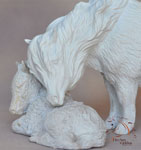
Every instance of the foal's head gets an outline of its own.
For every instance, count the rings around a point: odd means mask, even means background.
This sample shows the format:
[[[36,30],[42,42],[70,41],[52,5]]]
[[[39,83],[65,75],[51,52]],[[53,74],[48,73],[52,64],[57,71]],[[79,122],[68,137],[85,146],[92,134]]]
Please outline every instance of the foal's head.
[[[30,74],[28,69],[23,61],[22,62],[21,64],[17,64],[18,70],[14,77],[12,84],[12,99],[9,111],[15,114],[23,114],[26,110],[29,104],[32,100],[33,99],[39,94],[39,89],[40,91],[41,86],[40,84],[32,74]]]

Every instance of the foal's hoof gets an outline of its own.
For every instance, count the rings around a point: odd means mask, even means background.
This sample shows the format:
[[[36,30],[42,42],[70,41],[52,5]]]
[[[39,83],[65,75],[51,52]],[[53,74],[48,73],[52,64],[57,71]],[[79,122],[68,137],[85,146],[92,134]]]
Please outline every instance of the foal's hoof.
[[[17,133],[22,133],[22,127],[21,123],[17,120],[15,120],[12,124],[12,130]]]
[[[31,136],[29,139],[29,141],[36,143],[37,142],[37,138],[39,138],[35,136]]]

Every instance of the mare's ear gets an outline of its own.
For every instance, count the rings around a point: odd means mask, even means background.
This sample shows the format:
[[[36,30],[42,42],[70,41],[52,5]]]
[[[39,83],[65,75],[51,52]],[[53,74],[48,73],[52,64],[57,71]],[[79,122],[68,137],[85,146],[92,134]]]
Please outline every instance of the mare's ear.
[[[30,44],[31,42],[31,40],[29,39],[24,39],[25,43]]]

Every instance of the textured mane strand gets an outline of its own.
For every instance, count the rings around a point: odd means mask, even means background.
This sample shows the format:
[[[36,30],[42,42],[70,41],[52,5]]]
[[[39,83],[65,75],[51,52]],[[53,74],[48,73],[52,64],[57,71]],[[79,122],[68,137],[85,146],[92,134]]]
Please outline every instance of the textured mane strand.
[[[34,74],[39,74],[38,80],[41,76],[45,76],[45,69],[49,74],[54,71],[54,65],[60,61],[62,61],[63,65],[67,66],[66,68],[70,69],[73,85],[79,78],[83,71],[84,66],[88,55],[91,50],[91,47],[94,47],[104,39],[104,38],[113,27],[118,20],[127,3],[130,0],[91,0],[87,3],[81,2],[77,4],[73,10],[67,15],[57,19],[50,24],[45,33],[40,36],[33,39],[31,48],[28,53],[30,59],[28,59],[28,64]],[[42,79],[42,82],[46,82],[47,79]],[[38,47],[37,49],[37,45],[39,45]]]

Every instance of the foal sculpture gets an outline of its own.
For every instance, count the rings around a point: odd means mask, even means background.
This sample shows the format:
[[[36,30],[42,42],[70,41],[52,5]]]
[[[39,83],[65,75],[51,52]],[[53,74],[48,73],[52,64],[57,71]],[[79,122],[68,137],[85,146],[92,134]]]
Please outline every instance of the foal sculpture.
[[[106,87],[109,93],[111,109],[108,117],[106,123],[108,129],[116,128],[114,133],[121,134],[126,134],[133,129],[135,123],[136,111],[135,102],[138,88],[141,84],[141,32],[141,2],[138,0],[89,0],[88,4],[83,2],[77,4],[73,10],[67,15],[57,19],[49,25],[45,33],[37,36],[30,40],[24,40],[29,44],[28,51],[27,66],[29,67],[30,73],[34,75],[48,91],[46,96],[48,101],[54,106],[58,106],[63,105],[64,101],[65,93],[73,88],[82,75],[85,70],[86,66],[90,66],[95,69],[101,72],[104,78]],[[112,118],[114,118],[115,122],[111,122]],[[127,128],[122,125],[126,124]],[[119,122],[119,118],[123,119]]]
[[[60,107],[55,107],[57,108],[52,107],[46,99],[46,91],[36,79],[32,74],[30,74],[24,62],[20,63],[22,64],[18,64],[18,70],[13,80],[12,87],[12,99],[10,109],[11,113],[23,115],[21,117],[13,122],[12,127],[13,131],[19,134],[23,134],[29,136],[30,141],[35,142],[39,144],[55,148],[70,149],[84,149],[94,147],[100,147],[104,146],[106,137],[106,127],[104,122],[99,116],[95,110],[85,105],[81,102],[74,101],[68,93],[65,97],[65,101],[64,106]]]

